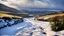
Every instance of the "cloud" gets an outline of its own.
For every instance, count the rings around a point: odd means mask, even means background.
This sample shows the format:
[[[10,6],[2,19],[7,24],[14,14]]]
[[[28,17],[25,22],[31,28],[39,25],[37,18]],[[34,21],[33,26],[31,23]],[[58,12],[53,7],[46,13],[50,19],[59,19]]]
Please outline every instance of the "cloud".
[[[6,5],[11,7],[20,9],[21,8],[63,8],[64,4],[63,6],[64,2],[64,0],[8,0],[4,1],[0,1],[2,3]]]
[[[64,9],[64,0],[51,0],[51,2],[56,6],[54,7],[59,8]]]
[[[49,8],[54,7],[54,6],[48,3],[50,1],[46,2],[48,1],[42,0],[7,0],[5,1],[0,1],[3,3],[9,6],[13,7],[16,6],[14,7],[19,7],[24,8],[22,7],[27,8],[28,6],[28,8],[32,7],[39,8]],[[7,2],[6,3],[6,1],[7,1]]]
[[[5,5],[10,7],[17,8],[17,6],[15,6],[10,3],[13,3],[7,0],[0,0],[0,4],[1,3]]]

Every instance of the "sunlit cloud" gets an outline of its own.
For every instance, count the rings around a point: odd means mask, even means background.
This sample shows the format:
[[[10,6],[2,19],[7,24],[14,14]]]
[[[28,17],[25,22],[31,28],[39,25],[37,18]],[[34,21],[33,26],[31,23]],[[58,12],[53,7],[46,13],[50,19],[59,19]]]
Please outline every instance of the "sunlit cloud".
[[[63,6],[64,1],[62,0],[8,0],[4,1],[4,0],[3,1],[1,0],[0,2],[8,6],[15,8],[20,8],[18,9],[23,8],[62,8],[64,5]]]
[[[16,6],[23,7],[45,7],[47,8],[50,7],[48,8],[52,7],[50,3],[49,5],[50,1],[48,0],[44,1],[46,0],[44,0],[42,3],[41,0],[7,0],[5,1],[1,2],[5,4],[7,5],[13,6],[14,6],[18,5]],[[6,1],[7,1],[7,2],[6,3]],[[48,1],[48,2],[47,3],[47,1]],[[11,4],[12,5],[10,5],[10,4]]]

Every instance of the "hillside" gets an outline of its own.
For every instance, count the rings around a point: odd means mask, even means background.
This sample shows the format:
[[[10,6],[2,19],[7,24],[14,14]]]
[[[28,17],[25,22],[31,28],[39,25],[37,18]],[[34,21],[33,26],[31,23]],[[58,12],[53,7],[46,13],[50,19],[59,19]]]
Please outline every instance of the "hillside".
[[[28,16],[28,13],[23,12],[11,7],[9,7],[5,5],[0,3],[0,13],[5,13],[11,15],[20,16],[23,17],[21,16],[25,17],[23,16]]]
[[[0,3],[0,11],[4,11],[11,12],[20,12],[20,11],[11,7],[9,7],[5,5]]]
[[[45,15],[37,16],[38,17],[34,19],[41,20],[48,20],[50,18],[57,16],[63,16],[64,14],[63,12],[58,13],[50,14]]]
[[[12,18],[13,17],[18,18],[22,18],[24,17],[13,15],[12,15],[0,12],[0,18],[5,17],[11,17]]]

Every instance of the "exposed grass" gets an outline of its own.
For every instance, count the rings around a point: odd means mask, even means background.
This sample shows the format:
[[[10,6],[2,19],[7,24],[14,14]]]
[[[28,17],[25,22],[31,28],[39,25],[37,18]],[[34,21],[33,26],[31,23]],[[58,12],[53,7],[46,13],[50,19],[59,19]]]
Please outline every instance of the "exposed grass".
[[[64,13],[60,13],[56,14],[53,14],[41,16],[34,18],[41,21],[46,21],[50,22],[51,28],[53,31],[58,31],[56,32],[63,30],[64,30]]]
[[[64,14],[64,13],[60,13],[58,14],[54,14],[42,16],[38,16],[38,17],[34,19],[40,20],[38,19],[44,20],[42,19],[47,20],[50,18],[57,16],[63,16]]]
[[[0,17],[11,17],[22,18],[21,16],[9,15],[13,13],[7,14],[10,12],[4,12],[0,11]]]
[[[59,31],[64,30],[64,16],[57,16],[49,19],[51,26],[51,27],[53,31]]]
[[[16,16],[26,17],[30,15],[29,14],[24,12],[12,12],[0,11],[0,13],[3,13],[11,15]]]

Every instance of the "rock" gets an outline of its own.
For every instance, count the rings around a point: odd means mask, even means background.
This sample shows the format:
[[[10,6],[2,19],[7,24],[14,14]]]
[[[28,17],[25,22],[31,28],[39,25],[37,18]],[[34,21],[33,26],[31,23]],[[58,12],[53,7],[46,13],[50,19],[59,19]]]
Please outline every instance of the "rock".
[[[44,28],[40,27],[38,27],[42,30],[44,30]]]
[[[3,17],[1,18],[5,20],[4,21],[8,20],[9,21],[13,18],[7,17]]]
[[[56,36],[60,36],[58,35],[53,35]]]

